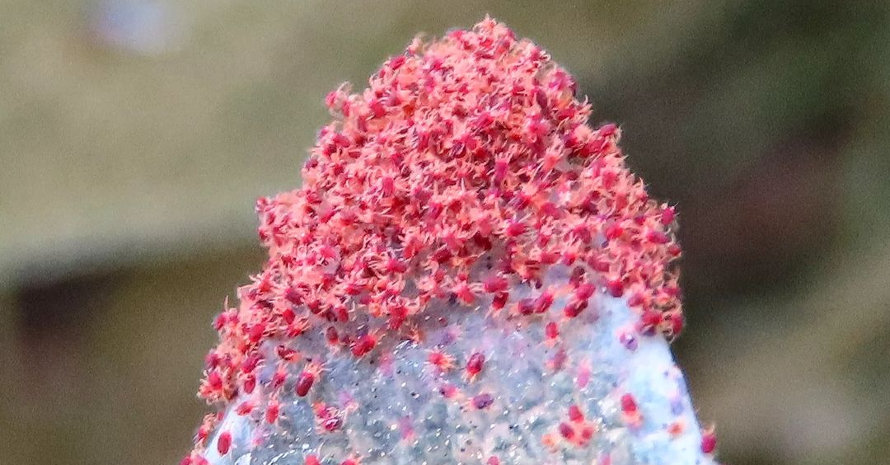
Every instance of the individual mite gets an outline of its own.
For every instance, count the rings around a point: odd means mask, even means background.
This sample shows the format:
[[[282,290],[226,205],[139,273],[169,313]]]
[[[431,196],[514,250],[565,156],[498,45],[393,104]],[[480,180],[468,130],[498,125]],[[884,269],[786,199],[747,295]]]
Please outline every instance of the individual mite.
[[[484,354],[480,352],[475,352],[470,355],[467,361],[465,368],[465,376],[467,380],[472,381],[476,379],[484,369],[486,359]]]
[[[319,378],[323,369],[321,364],[316,362],[309,362],[298,376],[295,385],[295,393],[300,397],[305,397]]]

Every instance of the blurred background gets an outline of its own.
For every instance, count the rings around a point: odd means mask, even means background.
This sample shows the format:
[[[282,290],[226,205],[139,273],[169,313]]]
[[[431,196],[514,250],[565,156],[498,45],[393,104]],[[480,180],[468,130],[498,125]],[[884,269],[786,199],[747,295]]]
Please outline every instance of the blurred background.
[[[386,56],[399,53],[418,31],[438,36],[451,27],[470,27],[488,12],[542,45],[577,77],[581,89],[594,103],[595,123],[620,122],[630,165],[646,179],[655,195],[680,205],[688,330],[675,345],[703,421],[717,423],[720,458],[729,464],[884,464],[890,449],[890,3],[879,1],[681,0],[451,2],[358,1],[0,0],[0,464],[173,464],[186,452],[205,408],[195,395],[204,355],[216,339],[209,322],[237,286],[260,268],[264,256],[255,234],[254,198],[298,186],[300,165],[316,131],[328,118],[321,102],[326,92],[347,79],[360,87]]]

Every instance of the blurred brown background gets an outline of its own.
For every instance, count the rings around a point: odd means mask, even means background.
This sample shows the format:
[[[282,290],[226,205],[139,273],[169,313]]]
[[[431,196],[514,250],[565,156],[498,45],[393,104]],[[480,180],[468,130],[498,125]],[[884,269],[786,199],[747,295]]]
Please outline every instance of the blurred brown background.
[[[430,2],[376,1],[0,0],[0,464],[173,464],[185,453],[205,407],[194,397],[203,357],[216,338],[209,324],[224,298],[261,266],[263,255],[255,237],[254,198],[298,186],[300,163],[326,115],[321,99],[344,79],[361,86],[386,56],[399,52],[418,31],[438,36],[450,27],[469,27],[488,13],[541,44],[574,73],[594,104],[596,121],[620,121],[631,165],[648,181],[654,194],[680,204],[688,330],[674,347],[687,373],[702,420],[717,422],[721,460],[733,464],[884,464],[890,452],[890,43],[890,5],[880,1],[596,1]]]

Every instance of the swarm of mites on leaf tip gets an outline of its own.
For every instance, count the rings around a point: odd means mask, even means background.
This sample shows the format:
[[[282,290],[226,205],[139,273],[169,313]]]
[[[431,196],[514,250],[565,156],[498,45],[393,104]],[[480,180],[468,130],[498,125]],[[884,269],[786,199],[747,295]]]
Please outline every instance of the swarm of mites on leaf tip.
[[[226,309],[215,321],[222,342],[209,355],[200,394],[210,402],[228,402],[257,380],[252,373],[258,363],[273,366],[304,362],[295,353],[286,361],[260,351],[265,340],[277,344],[317,332],[336,349],[361,359],[383,341],[422,337],[412,322],[436,299],[455,299],[468,307],[491,307],[494,317],[535,318],[546,312],[555,298],[566,298],[565,320],[582,313],[595,290],[626,299],[640,315],[635,331],[643,336],[662,334],[672,339],[683,327],[677,273],[671,262],[681,254],[673,233],[674,209],[649,199],[642,181],[629,172],[617,143],[621,132],[614,124],[589,127],[590,105],[575,98],[576,82],[537,45],[515,37],[510,29],[488,18],[469,30],[454,30],[439,40],[425,43],[416,38],[403,54],[391,58],[370,78],[368,88],[356,94],[343,85],[325,98],[335,121],[322,128],[302,171],[303,188],[258,200],[259,237],[270,252],[264,270],[238,291],[240,306]],[[553,265],[572,271],[568,284],[555,287],[542,286],[542,272]],[[533,290],[519,299],[509,294],[521,285]],[[307,378],[297,383],[300,395],[312,388]]]

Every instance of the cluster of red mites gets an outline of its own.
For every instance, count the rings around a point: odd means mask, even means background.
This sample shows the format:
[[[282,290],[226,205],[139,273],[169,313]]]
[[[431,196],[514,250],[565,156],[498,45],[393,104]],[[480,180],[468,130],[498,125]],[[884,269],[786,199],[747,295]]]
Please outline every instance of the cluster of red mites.
[[[471,31],[455,30],[442,39],[425,44],[416,39],[403,54],[391,58],[370,78],[368,89],[353,95],[345,86],[328,94],[326,103],[336,120],[322,129],[302,172],[303,188],[258,200],[259,236],[269,251],[269,259],[261,273],[239,290],[240,306],[223,311],[214,322],[222,342],[209,355],[200,394],[210,402],[227,401],[256,387],[255,369],[270,353],[259,349],[265,341],[291,341],[310,331],[323,333],[326,342],[359,358],[375,349],[381,339],[417,336],[411,320],[436,299],[454,299],[467,306],[478,305],[519,318],[553,318],[549,309],[557,298],[567,301],[559,324],[582,314],[595,291],[625,298],[640,314],[637,333],[675,336],[683,325],[676,271],[670,264],[681,253],[671,231],[675,211],[648,198],[642,181],[629,172],[617,143],[621,131],[610,123],[593,130],[588,124],[590,105],[575,98],[576,82],[540,48],[526,40],[517,40],[507,27],[487,18]],[[542,277],[546,267],[563,266],[571,275],[565,286],[544,286]],[[321,374],[312,368],[296,379],[297,395],[304,396]],[[470,376],[482,370],[484,357],[475,357],[466,368]],[[510,293],[522,285],[533,290],[520,298]],[[281,386],[288,373],[283,371],[269,382]],[[277,353],[283,359],[296,356],[282,345]],[[547,327],[547,337],[558,337],[556,324]],[[362,317],[361,333],[348,323]],[[447,369],[451,360],[433,359]]]

